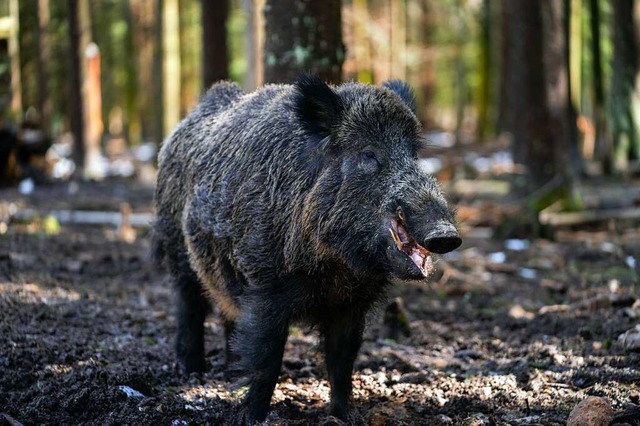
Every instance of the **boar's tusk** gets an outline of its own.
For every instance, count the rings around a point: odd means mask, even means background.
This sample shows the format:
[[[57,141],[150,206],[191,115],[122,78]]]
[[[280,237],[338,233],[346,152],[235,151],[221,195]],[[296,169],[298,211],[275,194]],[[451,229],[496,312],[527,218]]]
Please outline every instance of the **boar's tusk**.
[[[397,234],[394,232],[392,228],[389,228],[392,238],[394,241],[396,245],[398,250],[402,251],[404,246],[404,245]]]

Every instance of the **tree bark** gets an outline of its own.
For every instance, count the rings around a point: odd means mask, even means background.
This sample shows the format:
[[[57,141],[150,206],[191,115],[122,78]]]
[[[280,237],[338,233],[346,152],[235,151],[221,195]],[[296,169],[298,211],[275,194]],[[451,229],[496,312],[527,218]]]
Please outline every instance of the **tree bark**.
[[[264,62],[265,82],[278,83],[295,81],[300,74],[307,72],[315,73],[323,80],[334,83],[340,83],[345,52],[342,41],[341,2],[337,0],[316,1],[312,0],[267,0],[264,8],[265,30]]]
[[[164,136],[168,135],[173,129],[180,119],[181,93],[180,49],[179,42],[180,37],[179,26],[179,4],[178,0],[162,0],[162,27],[163,75],[163,132]]]
[[[613,42],[614,46],[613,69],[611,84],[610,108],[611,130],[614,154],[614,169],[617,173],[626,171],[629,155],[633,153],[637,158],[638,152],[639,134],[640,128],[633,111],[635,78],[639,70],[639,62],[636,29],[634,25],[634,8],[633,1],[627,0],[613,0],[614,24]]]
[[[370,84],[374,83],[372,60],[372,56],[370,46],[370,37],[368,31],[368,27],[370,23],[370,17],[368,7],[368,0],[354,0],[352,4],[351,15],[351,22],[352,26],[351,30],[352,38],[352,52],[354,59],[354,68],[350,76],[361,82]],[[419,25],[414,26],[419,29]]]
[[[247,29],[245,33],[245,55],[247,61],[247,65],[244,82],[244,90],[251,91],[263,84],[263,57],[264,35],[264,22],[262,10],[264,4],[264,0],[242,0],[243,6],[247,20]]]
[[[500,0],[500,17],[499,21],[500,25],[500,52],[501,56],[500,60],[498,104],[497,133],[512,131],[512,117],[509,92],[510,83],[510,70],[509,68],[511,55],[510,48],[511,41],[510,38],[510,28],[508,4],[510,0]]]
[[[466,43],[469,37],[469,29],[465,20],[461,2],[458,0],[455,19],[456,33],[454,69],[455,77],[453,81],[454,86],[453,88],[455,99],[456,121],[455,134],[455,138],[458,143],[463,142],[463,132],[465,113],[465,108],[467,104],[469,95],[469,89],[467,83],[467,74],[468,70],[463,55],[463,47]]]
[[[569,56],[569,38],[570,12],[568,0],[541,0],[544,32],[543,37],[545,43],[543,57],[546,89],[547,107],[550,115],[551,125],[549,130],[553,143],[555,167],[554,174],[562,176],[570,182],[574,180],[579,167],[576,140],[577,132],[575,124],[576,119],[570,93]]]
[[[208,88],[203,79],[203,60],[206,60],[206,55],[202,50],[207,48],[202,34],[213,25],[220,26],[216,30],[226,32],[224,24],[216,23],[205,24],[202,13],[204,4],[217,6],[224,0],[211,0],[187,1],[181,0],[179,4],[179,29],[180,37],[179,41],[180,59],[180,117],[184,116],[196,106],[203,90]]]
[[[390,71],[392,78],[406,80],[406,76],[407,72],[406,68],[407,44],[407,27],[406,6],[405,1],[389,0],[390,24],[390,45],[391,49],[390,53],[391,67]]]
[[[480,55],[480,59],[479,74],[480,80],[478,98],[478,118],[477,131],[478,137],[483,138],[487,133],[489,129],[490,90],[492,85],[491,62],[492,57],[491,50],[492,46],[491,33],[491,0],[483,0],[481,14]]]
[[[602,62],[600,26],[600,9],[598,0],[589,0],[590,20],[590,28],[592,36],[592,69],[594,89],[594,119],[596,135],[595,148],[596,158],[602,161],[605,173],[609,174],[612,170],[612,145],[608,133],[605,113],[604,96],[604,90],[602,70]]]
[[[8,43],[11,68],[11,110],[17,119],[22,115],[22,86],[20,60],[19,33],[19,7],[18,0],[9,0],[9,9],[12,22],[12,27]]]
[[[156,101],[163,98],[157,95],[155,88],[160,82],[156,80],[154,74],[156,67],[155,63],[160,61],[160,55],[156,55],[157,47],[157,36],[160,32],[158,21],[158,1],[146,0],[129,0],[129,6],[131,15],[133,42],[137,54],[134,59],[136,72],[136,86],[145,90],[138,90],[135,108],[139,110],[140,134],[142,140],[152,139],[158,141],[162,138],[162,131],[158,132],[155,125],[156,121],[161,122],[155,110],[161,108],[161,102]]]
[[[136,22],[134,18],[131,2],[125,1],[122,5],[122,10],[127,27],[124,49],[126,54],[124,65],[127,71],[127,75],[125,84],[124,103],[126,114],[126,121],[125,126],[126,138],[129,144],[136,145],[140,143],[142,139],[142,116],[145,112],[138,108],[141,92],[140,87],[148,88],[149,86],[139,86],[140,67],[138,65],[138,58],[135,40],[135,30]],[[105,114],[110,115],[112,111],[107,110]],[[150,73],[150,70],[145,70],[146,74]]]
[[[582,172],[584,168],[583,161],[578,144],[578,139],[577,116],[578,112],[575,99],[574,90],[578,90],[572,80],[573,79],[572,72],[571,39],[573,31],[573,18],[574,14],[573,7],[576,7],[571,0],[562,0],[562,16],[561,20],[563,28],[564,58],[563,56],[564,76],[561,75],[560,78],[566,79],[566,123],[566,134],[568,138],[566,148],[568,148],[567,157],[571,166],[570,170],[575,177]]]
[[[421,100],[421,104],[425,106],[419,112],[421,119],[426,129],[437,128],[432,106],[434,101],[436,90],[435,56],[434,54],[435,50],[432,45],[433,39],[433,34],[435,26],[433,8],[432,3],[427,0],[418,0],[421,12],[419,17],[420,33],[417,42],[421,44],[420,60],[419,67],[419,80],[418,95]]]
[[[163,33],[164,29],[163,16],[164,0],[153,0],[155,8],[155,27],[156,31],[153,33],[154,39],[152,67],[153,68],[152,81],[154,106],[153,111],[153,133],[155,142],[160,145],[164,136],[164,102],[159,100],[164,100],[164,84],[165,77],[163,73],[164,54],[163,49]]]
[[[568,0],[570,11],[569,15],[570,24],[569,35],[568,39],[570,43],[570,91],[573,104],[579,108],[582,102],[582,81],[583,47],[582,15],[583,7],[583,0]]]
[[[203,87],[205,90],[212,84],[218,81],[228,79],[229,75],[228,69],[229,65],[229,57],[227,45],[227,36],[226,25],[229,13],[229,0],[201,0],[202,10],[202,75]]]
[[[532,186],[539,187],[558,175],[570,180],[573,175],[570,157],[571,148],[568,80],[568,62],[565,27],[567,20],[563,18],[563,0],[543,0],[539,1],[519,0],[511,0],[503,3],[508,21],[506,66],[509,71],[506,83],[508,85],[506,93],[508,107],[511,111],[509,121],[513,136],[513,152],[515,162],[527,165],[530,173]]]
[[[84,166],[84,158],[85,154],[84,143],[84,126],[82,96],[82,63],[80,57],[81,45],[82,43],[80,17],[78,0],[67,0],[68,31],[69,43],[69,105],[71,131],[74,137],[73,156],[76,168],[76,174],[81,176]]]
[[[101,71],[101,60],[98,46],[94,43],[90,43],[83,52],[84,69],[85,73],[83,81],[83,96],[84,134],[84,165],[83,176],[88,179],[102,179],[104,175],[101,164],[100,151],[100,144],[103,132],[102,109],[101,83],[100,79]]]
[[[40,123],[43,131],[48,135],[52,132],[50,128],[51,118],[51,99],[48,86],[49,77],[48,66],[50,59],[49,28],[49,0],[38,0],[38,6],[37,11],[38,15],[37,36],[37,44],[38,48],[37,61],[38,91],[37,97],[38,103],[38,109],[40,116]]]

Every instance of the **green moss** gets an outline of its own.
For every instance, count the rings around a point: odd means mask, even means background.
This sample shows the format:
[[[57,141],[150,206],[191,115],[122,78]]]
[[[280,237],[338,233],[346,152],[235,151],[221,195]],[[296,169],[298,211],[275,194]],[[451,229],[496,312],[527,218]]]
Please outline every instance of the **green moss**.
[[[540,212],[555,203],[559,203],[560,210],[569,212],[574,211],[583,211],[585,208],[582,198],[576,190],[565,184],[551,189],[548,191],[540,194],[536,197],[531,198],[529,202],[529,208],[533,211]]]

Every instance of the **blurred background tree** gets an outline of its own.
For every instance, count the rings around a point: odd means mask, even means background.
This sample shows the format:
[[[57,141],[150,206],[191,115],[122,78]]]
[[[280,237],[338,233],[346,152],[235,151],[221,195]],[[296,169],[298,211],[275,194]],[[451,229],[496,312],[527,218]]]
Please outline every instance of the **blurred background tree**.
[[[297,76],[308,71],[316,72],[325,82],[340,83],[342,79],[342,66],[345,51],[342,40],[341,0],[325,0],[321,2],[310,0],[267,0],[263,8],[265,33],[264,50],[264,81],[270,83],[289,83],[296,80]]]
[[[102,0],[32,1],[0,0],[0,105],[6,122],[21,123],[30,107],[37,112],[42,129],[55,140],[71,132],[76,140],[76,162],[80,167],[85,159],[87,102],[86,78],[85,49],[90,42],[96,45],[100,55],[101,139],[103,145],[116,138],[131,147],[147,141],[158,145],[180,118],[194,107],[204,89],[219,79],[234,79],[250,90],[266,82],[292,82],[299,73],[311,71],[334,83],[351,80],[377,84],[389,78],[406,79],[415,89],[419,104],[419,116],[433,140],[482,145],[509,142],[515,161],[528,167],[532,178],[524,188],[539,187],[554,179],[568,182],[588,176],[615,173],[625,175],[638,173],[640,146],[639,0],[547,0],[536,2],[513,0],[334,0],[323,2],[304,0]]]

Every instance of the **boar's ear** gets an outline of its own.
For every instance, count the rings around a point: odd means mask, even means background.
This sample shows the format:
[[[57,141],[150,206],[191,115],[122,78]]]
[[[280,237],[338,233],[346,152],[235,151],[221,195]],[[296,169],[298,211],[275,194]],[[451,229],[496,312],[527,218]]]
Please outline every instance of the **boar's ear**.
[[[388,88],[401,98],[404,103],[409,107],[415,115],[417,110],[415,96],[413,90],[409,84],[403,81],[396,79],[391,79],[393,80],[388,80],[383,83],[382,86]]]
[[[295,95],[293,104],[293,108],[305,129],[311,133],[317,134],[323,137],[329,136],[333,128],[339,121],[345,108],[339,95],[326,84],[317,75],[306,74],[300,76],[295,84]]]

